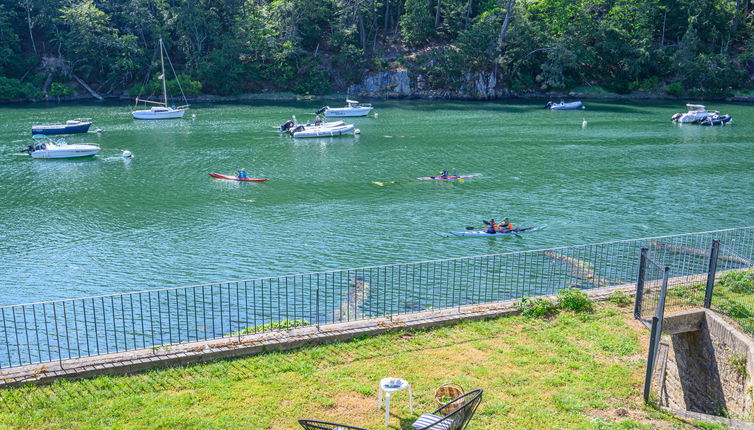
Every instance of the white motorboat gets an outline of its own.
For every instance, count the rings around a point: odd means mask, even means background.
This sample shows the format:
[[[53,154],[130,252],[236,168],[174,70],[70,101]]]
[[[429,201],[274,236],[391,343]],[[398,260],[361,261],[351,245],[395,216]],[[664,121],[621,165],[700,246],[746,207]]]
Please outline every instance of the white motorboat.
[[[278,132],[286,132],[292,129],[296,128],[300,126],[307,127],[319,127],[324,128],[333,127],[337,127],[345,125],[345,121],[320,122],[301,124],[295,122],[295,116],[293,120],[288,120],[278,128]]]
[[[671,119],[673,122],[684,123],[696,123],[706,119],[714,114],[716,114],[719,112],[707,112],[705,105],[690,104],[686,105],[688,112],[684,113],[677,113],[673,115]]]
[[[290,130],[289,133],[295,138],[327,137],[334,136],[338,136],[350,133],[354,131],[354,124],[344,124],[344,125],[332,127],[323,127],[319,126],[309,127],[299,126]]]
[[[177,119],[182,118],[189,107],[187,100],[179,82],[179,87],[184,100],[185,105],[179,106],[168,106],[167,90],[166,83],[167,80],[165,72],[163,53],[167,56],[167,52],[165,51],[162,39],[159,39],[159,43],[162,74],[158,77],[162,82],[162,101],[158,102],[137,97],[136,103],[142,102],[157,105],[147,109],[132,111],[133,119],[146,120]],[[176,74],[176,80],[179,78]],[[168,61],[170,62],[169,56]]]
[[[347,107],[337,108],[331,108],[326,106],[317,111],[316,114],[323,114],[327,117],[359,117],[368,115],[373,109],[372,104],[362,104],[357,101],[346,99]]]
[[[97,146],[89,144],[68,144],[62,139],[55,141],[44,135],[33,135],[34,144],[29,146],[25,151],[29,153],[32,158],[41,159],[53,159],[76,158],[90,157],[95,155],[99,152],[101,148]]]
[[[581,101],[577,101],[568,103],[562,101],[559,103],[548,102],[545,108],[552,110],[562,110],[581,109],[585,109]]]

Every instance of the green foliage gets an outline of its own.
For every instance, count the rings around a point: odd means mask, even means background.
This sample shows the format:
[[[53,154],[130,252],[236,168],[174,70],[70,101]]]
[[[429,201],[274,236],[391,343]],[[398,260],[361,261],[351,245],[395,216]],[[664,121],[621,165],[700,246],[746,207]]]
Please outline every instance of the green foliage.
[[[539,318],[552,316],[558,313],[558,307],[553,301],[542,298],[532,298],[524,297],[517,305],[522,316]]]
[[[50,86],[47,94],[52,97],[63,97],[72,95],[76,92],[72,88],[63,84],[57,82],[53,82]]]
[[[11,101],[11,100],[30,99],[34,100],[41,99],[43,95],[41,91],[35,87],[30,83],[23,83],[17,79],[0,77],[0,100]]]
[[[232,332],[227,336],[234,336],[258,333],[263,332],[279,330],[285,330],[298,327],[309,326],[308,320],[298,319],[293,320],[285,319],[281,321],[275,321],[255,326],[244,328],[243,330]]]
[[[573,287],[563,289],[558,292],[557,305],[560,309],[576,312],[594,312],[594,304],[584,291],[574,287]]]
[[[410,47],[417,47],[425,43],[431,39],[436,35],[433,17],[428,9],[426,0],[405,0],[404,13],[400,19],[400,27],[401,35],[405,44]]]
[[[616,291],[609,295],[607,299],[610,302],[620,307],[627,307],[633,304],[633,298],[622,291]]]
[[[721,276],[719,282],[719,286],[728,289],[734,293],[754,294],[754,269],[748,269],[750,270],[736,271],[730,271]]]
[[[178,80],[174,79],[166,81],[166,87],[169,98],[180,97],[181,88],[187,97],[197,96],[201,93],[202,83],[196,80],[192,80],[190,76],[182,74],[178,76]],[[133,97],[140,96],[161,96],[162,92],[162,80],[158,78],[161,74],[157,73],[153,77],[147,84],[135,86],[128,90],[128,94]]]
[[[116,94],[135,85],[128,93],[151,92],[152,81],[143,92],[137,85],[155,73],[159,60],[156,41],[161,38],[178,73],[190,76],[196,83],[185,82],[188,96],[204,93],[223,95],[264,91],[293,91],[304,94],[319,94],[344,89],[371,72],[407,68],[412,75],[423,74],[430,89],[459,91],[473,73],[495,74],[497,86],[519,91],[568,91],[577,87],[601,87],[614,94],[636,91],[663,91],[676,96],[727,96],[754,87],[754,21],[747,18],[744,2],[641,0],[631,1],[593,0],[544,0],[516,2],[503,45],[497,45],[508,2],[497,0],[441,0],[436,29],[437,0],[376,0],[372,2],[341,2],[334,0],[174,0],[28,0],[0,3],[0,76],[32,82],[29,88],[4,91],[4,98],[35,96],[49,72],[60,82],[75,74],[101,93]]]
[[[679,82],[675,82],[668,84],[664,89],[665,93],[672,96],[679,97],[683,96],[685,94],[685,90],[683,84]]]
[[[744,379],[748,377],[747,362],[747,355],[743,353],[738,354],[733,354],[728,358],[728,362],[733,368],[740,377]]]

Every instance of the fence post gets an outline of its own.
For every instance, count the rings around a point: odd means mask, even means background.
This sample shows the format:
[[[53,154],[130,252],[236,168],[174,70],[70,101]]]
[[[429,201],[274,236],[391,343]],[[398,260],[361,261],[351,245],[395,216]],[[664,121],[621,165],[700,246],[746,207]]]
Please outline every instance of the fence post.
[[[655,341],[655,340],[659,326],[659,319],[657,316],[653,316],[651,325],[649,349],[648,355],[647,366],[645,377],[643,395],[645,402],[649,402],[651,383],[655,362],[657,345],[660,343]]]
[[[646,267],[646,260],[648,252],[648,248],[641,248],[639,266],[635,299],[634,311],[634,315],[635,319],[641,319],[641,314],[643,298],[644,282]]]
[[[711,307],[711,303],[715,279],[716,276],[717,262],[719,254],[720,243],[719,239],[715,239],[712,243],[712,247],[710,255],[710,259],[708,269],[708,274],[706,287],[705,294],[704,307],[708,309]]]
[[[316,290],[316,328],[319,333],[320,330],[320,290],[318,287]]]

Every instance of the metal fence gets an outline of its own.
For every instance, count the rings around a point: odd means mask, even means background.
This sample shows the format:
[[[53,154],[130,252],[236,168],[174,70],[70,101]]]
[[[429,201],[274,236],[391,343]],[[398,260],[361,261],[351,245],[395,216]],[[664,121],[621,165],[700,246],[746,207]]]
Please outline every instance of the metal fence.
[[[636,283],[640,248],[647,248],[657,265],[673,267],[673,276],[697,277],[706,272],[706,253],[713,239],[719,239],[745,259],[754,259],[754,227],[734,229],[530,251],[303,274],[20,305],[0,307],[0,368],[132,350],[278,330],[303,325],[319,325],[401,314],[431,309],[444,309],[467,305],[553,294],[566,287],[588,289]]]

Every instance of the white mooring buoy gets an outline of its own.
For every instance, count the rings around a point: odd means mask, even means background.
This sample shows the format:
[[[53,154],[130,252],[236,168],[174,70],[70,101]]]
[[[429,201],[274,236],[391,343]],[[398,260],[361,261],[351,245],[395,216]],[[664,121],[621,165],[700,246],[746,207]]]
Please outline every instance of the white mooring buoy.
[[[360,133],[360,129],[355,129],[354,132],[355,135],[359,135]]]
[[[587,126],[587,120],[585,119],[583,119],[582,124],[582,128],[586,128]]]
[[[122,154],[122,155],[124,158],[128,158],[132,157],[133,154],[129,151],[128,150],[124,150]]]

